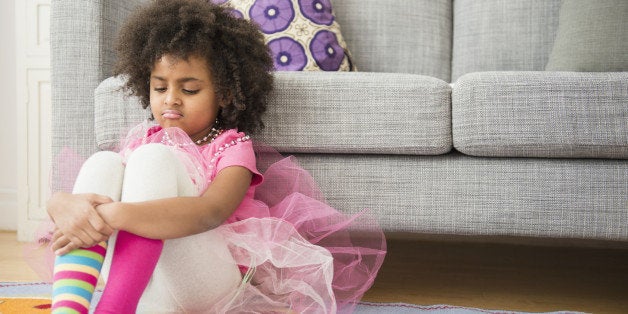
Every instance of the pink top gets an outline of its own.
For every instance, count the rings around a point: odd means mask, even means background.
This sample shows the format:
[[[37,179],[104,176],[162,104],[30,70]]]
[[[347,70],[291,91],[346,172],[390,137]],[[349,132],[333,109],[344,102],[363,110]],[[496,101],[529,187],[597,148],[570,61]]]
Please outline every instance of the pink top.
[[[256,166],[256,158],[252,140],[246,134],[235,129],[230,129],[223,132],[210,143],[205,145],[196,145],[181,129],[175,128],[164,129],[160,126],[142,123],[129,132],[126,144],[120,152],[125,160],[133,150],[142,145],[150,143],[160,143],[172,147],[184,164],[190,176],[197,187],[198,195],[202,195],[220,171],[228,167],[239,166],[248,169],[253,175],[251,184],[242,202],[236,211],[224,223],[230,223],[252,217],[269,217],[268,205],[254,199],[256,187],[264,181],[263,175],[259,172]],[[140,138],[140,134],[146,134]]]

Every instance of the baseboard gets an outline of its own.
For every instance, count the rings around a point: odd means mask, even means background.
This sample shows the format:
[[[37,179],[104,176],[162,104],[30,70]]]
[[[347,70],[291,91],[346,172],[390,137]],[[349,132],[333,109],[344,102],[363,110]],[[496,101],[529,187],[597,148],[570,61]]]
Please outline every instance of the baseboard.
[[[17,230],[17,213],[17,189],[0,189],[0,230],[8,230],[13,231]]]

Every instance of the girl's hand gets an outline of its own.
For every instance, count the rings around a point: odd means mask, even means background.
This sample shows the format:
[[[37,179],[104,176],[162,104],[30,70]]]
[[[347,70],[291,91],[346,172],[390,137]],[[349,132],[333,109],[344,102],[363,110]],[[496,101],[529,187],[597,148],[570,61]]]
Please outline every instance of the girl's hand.
[[[107,239],[114,231],[101,217],[97,212],[95,207],[101,204],[114,202],[109,197],[95,194],[73,194],[58,192],[53,195],[48,203],[47,209],[50,216],[56,225],[58,229],[53,238],[53,249],[57,255],[62,255],[80,247],[87,248]]]

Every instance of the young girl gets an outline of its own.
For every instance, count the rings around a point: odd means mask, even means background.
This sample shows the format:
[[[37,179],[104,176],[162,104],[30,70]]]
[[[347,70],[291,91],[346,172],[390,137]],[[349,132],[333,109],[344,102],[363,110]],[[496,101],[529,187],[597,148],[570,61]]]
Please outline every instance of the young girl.
[[[48,212],[57,227],[51,241],[56,254],[53,290],[53,313],[87,312],[101,269],[106,285],[96,309],[96,313],[167,313],[190,312],[217,313],[271,313],[278,312],[319,313],[351,312],[355,304],[372,284],[385,255],[385,241],[381,230],[372,222],[358,224],[362,217],[347,217],[325,204],[311,177],[290,158],[272,159],[268,150],[256,150],[268,166],[263,176],[257,167],[256,156],[250,136],[263,127],[262,118],[272,86],[272,61],[258,29],[247,21],[233,17],[228,9],[204,1],[156,0],[141,8],[130,17],[119,36],[117,74],[127,78],[126,88],[141,99],[144,108],[150,108],[151,120],[134,128],[123,142],[120,153],[98,152],[85,162],[76,180],[73,193],[55,193],[48,204]]]

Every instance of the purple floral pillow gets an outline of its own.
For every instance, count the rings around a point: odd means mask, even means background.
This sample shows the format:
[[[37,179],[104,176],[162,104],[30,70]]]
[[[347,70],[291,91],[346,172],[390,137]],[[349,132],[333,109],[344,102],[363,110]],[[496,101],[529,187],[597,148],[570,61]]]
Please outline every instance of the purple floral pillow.
[[[215,3],[227,5],[233,8],[233,14],[239,17],[249,19],[258,24],[273,55],[276,71],[355,71],[345,42],[340,32],[340,28],[333,14],[330,0],[209,0]]]

